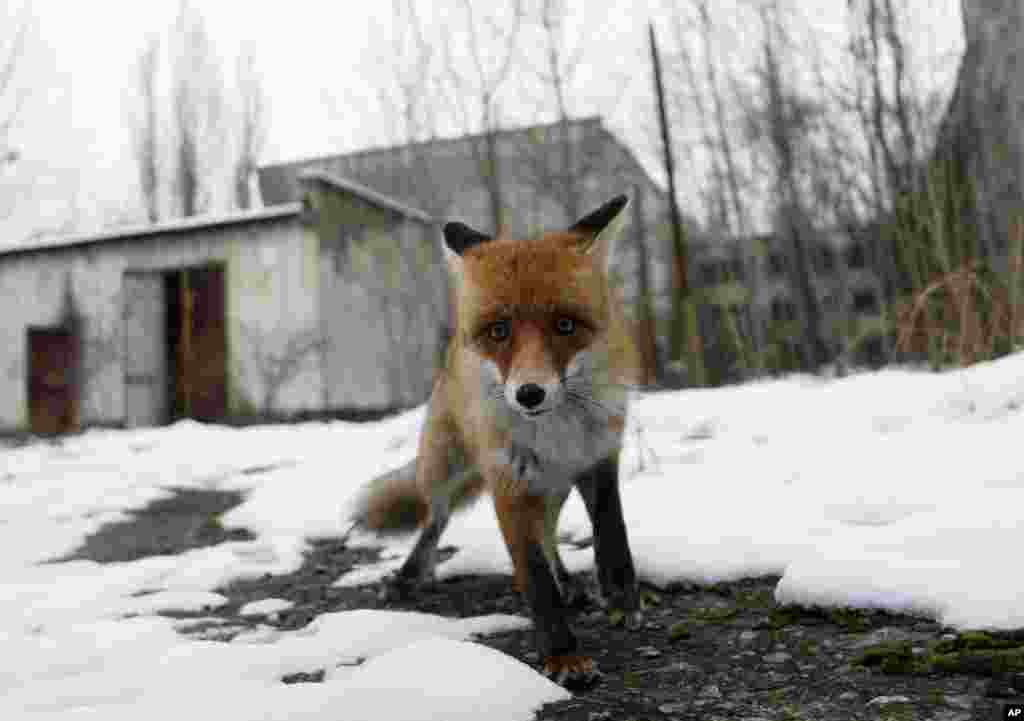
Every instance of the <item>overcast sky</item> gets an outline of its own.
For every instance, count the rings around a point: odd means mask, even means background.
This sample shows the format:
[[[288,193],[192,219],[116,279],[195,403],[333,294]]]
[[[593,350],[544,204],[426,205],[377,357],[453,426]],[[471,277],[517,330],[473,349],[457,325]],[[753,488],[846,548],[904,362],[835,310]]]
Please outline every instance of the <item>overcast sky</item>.
[[[91,230],[138,210],[138,195],[131,155],[131,93],[134,63],[148,33],[160,31],[173,21],[178,0],[90,0],[33,0],[31,31],[18,76],[26,98],[13,139],[23,157],[19,164],[0,175],[0,189],[17,204],[15,217],[0,227],[1,241],[10,242],[31,229],[60,225],[72,210],[79,230]],[[195,0],[225,56],[233,57],[243,45],[253,50],[270,102],[270,128],[263,159],[266,163],[387,143],[393,126],[379,104],[377,87],[385,76],[393,13],[391,2],[296,0],[280,3],[227,0]],[[588,50],[577,84],[574,108],[578,113],[604,112],[611,127],[643,156],[650,152],[650,83],[645,29],[653,18],[669,43],[668,0],[585,0],[576,0],[572,7],[585,9],[580,33]],[[919,46],[927,56],[947,60],[938,72],[940,83],[956,66],[947,59],[961,48],[959,0],[933,0],[913,18]],[[842,0],[791,0],[811,23],[816,37],[827,49],[842,40]],[[748,26],[723,28],[721,56],[741,56],[754,45]],[[26,0],[0,0],[0,40],[5,26],[4,14],[13,15]],[[728,26],[729,11],[720,9],[722,24]],[[337,98],[333,104],[324,101],[325,91]]]

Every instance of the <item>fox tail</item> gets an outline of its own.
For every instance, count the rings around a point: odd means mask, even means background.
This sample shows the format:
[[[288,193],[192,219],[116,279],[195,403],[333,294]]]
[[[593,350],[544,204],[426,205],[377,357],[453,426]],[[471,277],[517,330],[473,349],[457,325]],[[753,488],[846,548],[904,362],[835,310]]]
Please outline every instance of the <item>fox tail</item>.
[[[381,475],[368,482],[361,490],[357,497],[350,517],[356,528],[368,530],[383,535],[405,535],[413,532],[426,523],[430,514],[429,502],[416,484],[416,458],[404,465]]]
[[[368,530],[381,535],[404,535],[412,533],[429,522],[431,517],[431,500],[416,481],[416,458],[404,465],[381,475],[368,482],[361,490],[356,499],[350,518],[356,529]],[[447,496],[446,513],[462,511],[472,505],[484,489],[483,477],[472,464],[462,462],[450,468],[452,474],[443,486],[443,493]]]

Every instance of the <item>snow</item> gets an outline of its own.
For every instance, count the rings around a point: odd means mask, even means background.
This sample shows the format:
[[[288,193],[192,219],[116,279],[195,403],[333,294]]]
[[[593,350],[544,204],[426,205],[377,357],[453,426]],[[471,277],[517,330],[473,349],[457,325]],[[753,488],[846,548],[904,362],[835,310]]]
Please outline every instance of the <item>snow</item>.
[[[189,623],[157,615],[163,610],[211,610],[227,602],[215,589],[233,580],[296,570],[310,540],[349,532],[345,511],[363,482],[412,458],[424,413],[418,410],[374,424],[323,423],[236,429],[185,422],[164,429],[89,432],[66,441],[0,449],[0,648],[0,719],[213,717],[228,719],[530,719],[539,705],[568,695],[526,665],[472,641],[477,636],[529,625],[522,617],[443,618],[426,614],[362,610],[323,614],[299,631],[253,628],[226,643],[180,633]],[[640,578],[659,587],[778,573],[777,600],[810,605],[870,607],[922,615],[959,628],[1024,628],[1024,576],[1012,573],[1016,550],[1024,546],[1024,471],[1013,450],[1024,429],[1024,354],[941,375],[904,369],[826,380],[800,376],[730,388],[657,394],[636,400],[621,461],[623,503]],[[247,527],[256,538],[122,563],[59,560],[97,530],[177,488],[236,490],[247,500],[221,517],[224,527]],[[438,568],[440,577],[511,571],[490,504],[485,500],[454,519],[442,542],[459,550]],[[412,542],[351,535],[350,544],[381,547],[381,557],[336,580],[336,586],[372,583],[397,566]],[[560,534],[578,542],[592,534],[582,505],[573,495],[563,511]],[[561,552],[571,570],[592,568],[592,551],[565,544]],[[281,599],[263,599],[243,608],[243,614],[274,614],[286,608]],[[281,684],[286,674],[324,671],[324,683]]]
[[[238,613],[242,616],[255,615],[270,615],[275,614],[293,607],[294,603],[285,599],[269,598],[247,603],[240,608]]]

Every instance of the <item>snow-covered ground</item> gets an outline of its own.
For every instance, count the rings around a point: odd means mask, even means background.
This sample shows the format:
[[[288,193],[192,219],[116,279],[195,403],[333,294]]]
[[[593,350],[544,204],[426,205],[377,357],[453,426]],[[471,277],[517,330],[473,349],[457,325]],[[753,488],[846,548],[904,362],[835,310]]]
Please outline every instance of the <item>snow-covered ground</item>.
[[[167,429],[91,433],[63,442],[0,451],[0,718],[7,719],[286,719],[529,719],[537,706],[568,694],[519,662],[471,641],[475,635],[526,625],[519,617],[496,616],[454,620],[424,614],[360,611],[325,614],[303,630],[252,632],[225,643],[182,637],[159,609],[198,609],[225,601],[211,590],[232,579],[297,569],[307,539],[346,532],[345,509],[361,482],[412,457],[423,410],[373,424],[330,423],[237,430],[183,422]],[[636,401],[622,461],[623,497],[635,560],[643,580],[661,586],[681,581],[714,581],[771,573],[783,576],[775,594],[781,602],[869,607],[922,614],[959,627],[1024,628],[1024,581],[1015,561],[1024,545],[1024,469],[1015,444],[1024,434],[1024,354],[945,375],[893,370],[832,381],[800,377],[733,388],[656,395]],[[161,496],[171,487],[243,490],[248,500],[223,516],[224,525],[250,528],[258,538],[128,563],[43,562],[71,551],[86,535]],[[488,502],[455,519],[443,542],[461,549],[438,570],[442,576],[511,570]],[[409,544],[389,543],[383,563],[358,569],[337,583],[366,583],[388,572]],[[560,529],[570,538],[590,535],[582,504],[574,497],[565,508]],[[283,685],[282,675],[326,669],[325,683]],[[592,553],[565,548],[564,557],[572,570],[592,566]],[[269,599],[244,613],[273,614],[283,607]]]

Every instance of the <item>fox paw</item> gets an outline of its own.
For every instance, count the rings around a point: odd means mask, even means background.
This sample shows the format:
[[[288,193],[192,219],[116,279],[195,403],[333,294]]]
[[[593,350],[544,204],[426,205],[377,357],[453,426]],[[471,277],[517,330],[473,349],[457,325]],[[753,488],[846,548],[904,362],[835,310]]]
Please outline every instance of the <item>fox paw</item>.
[[[560,685],[571,690],[580,690],[589,688],[599,682],[602,676],[595,663],[590,657],[574,654],[550,656],[543,662],[541,672],[548,678]]]

